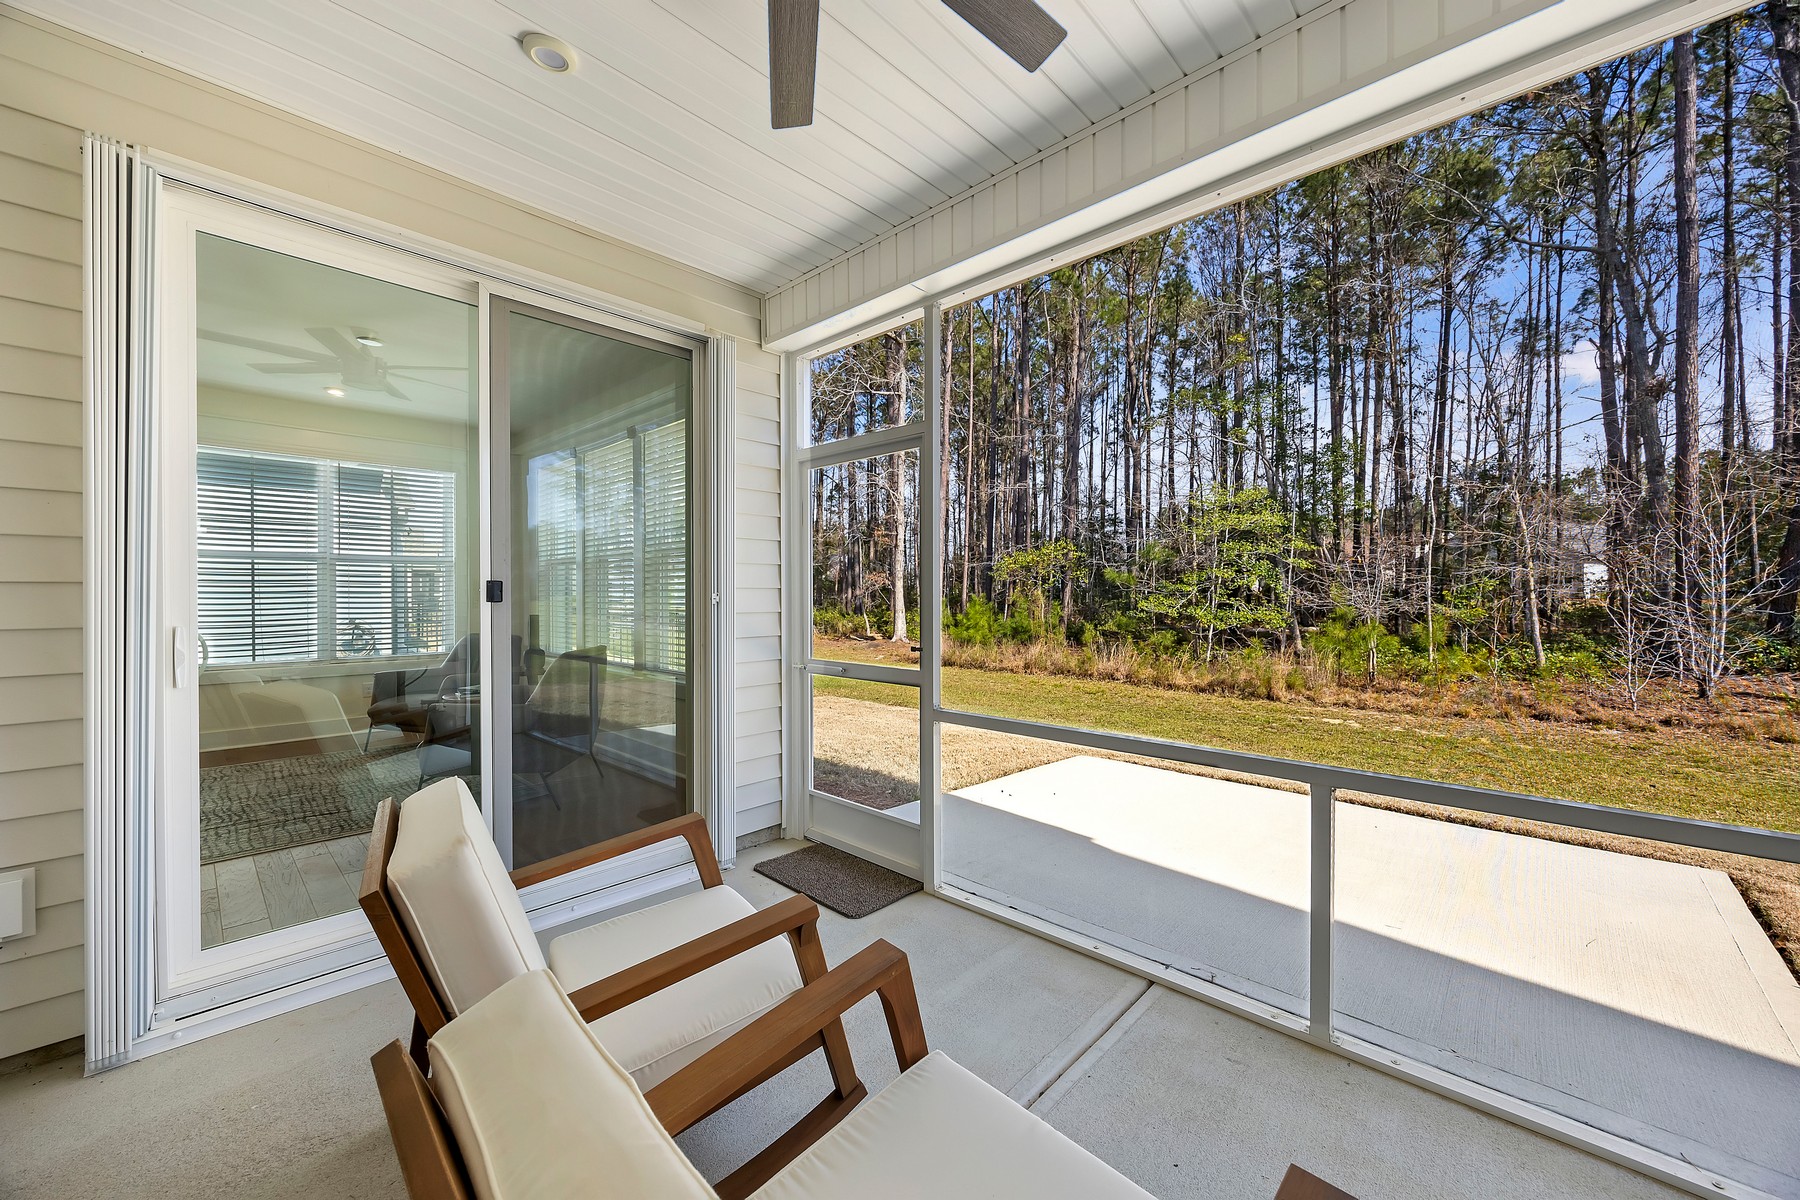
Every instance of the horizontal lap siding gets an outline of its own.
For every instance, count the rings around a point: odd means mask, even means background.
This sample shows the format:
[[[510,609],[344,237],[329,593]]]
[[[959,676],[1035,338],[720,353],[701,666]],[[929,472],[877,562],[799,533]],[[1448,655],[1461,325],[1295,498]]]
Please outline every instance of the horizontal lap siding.
[[[84,129],[143,145],[698,322],[741,339],[737,507],[739,539],[736,714],[739,834],[777,822],[780,793],[765,777],[770,736],[780,737],[779,663],[770,636],[780,598],[771,556],[778,547],[779,359],[762,353],[758,298],[721,280],[579,228],[253,101],[22,14],[0,9],[0,868],[37,865],[38,934],[0,947],[0,1058],[79,1035],[83,1026],[82,630],[81,143]]]
[[[16,109],[0,108],[0,868],[37,867],[37,934],[0,945],[0,1058],[80,1034],[83,961],[81,719],[82,715],[81,554],[81,130]]]
[[[779,357],[762,351],[750,342],[740,342],[738,371],[734,568],[735,594],[735,670],[734,770],[736,833],[740,837],[779,823],[779,775],[781,714],[779,620],[780,497],[779,492],[780,430]]]

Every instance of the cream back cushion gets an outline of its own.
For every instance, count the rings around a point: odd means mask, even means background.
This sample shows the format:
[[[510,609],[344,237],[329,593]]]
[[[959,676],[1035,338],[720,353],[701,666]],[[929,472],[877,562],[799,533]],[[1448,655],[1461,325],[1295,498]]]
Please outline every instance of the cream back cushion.
[[[454,1015],[464,1012],[508,980],[547,965],[521,903],[471,795],[460,777],[435,782],[403,801],[387,876],[395,905],[434,982]]]
[[[477,1198],[494,1200],[718,1200],[715,1193],[670,1138],[628,1073],[602,1049],[547,969],[513,978],[444,1028],[430,1040],[431,1085],[456,1139]]]

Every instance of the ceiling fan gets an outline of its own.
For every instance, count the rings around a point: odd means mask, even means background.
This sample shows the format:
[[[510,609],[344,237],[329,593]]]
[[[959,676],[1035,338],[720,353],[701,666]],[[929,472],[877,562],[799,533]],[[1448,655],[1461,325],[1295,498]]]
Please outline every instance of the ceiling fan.
[[[815,86],[820,0],[768,0],[771,103],[772,126],[777,129],[807,126],[812,123]],[[1028,71],[1036,71],[1066,36],[1066,30],[1033,0],[942,0],[945,4]]]
[[[441,366],[425,364],[391,364],[371,351],[383,343],[370,333],[356,333],[354,339],[333,327],[308,327],[305,332],[321,345],[322,351],[202,329],[197,332],[202,339],[276,354],[300,361],[246,364],[255,371],[275,375],[338,375],[340,387],[326,391],[341,395],[344,389],[382,392],[409,403],[413,399],[395,384],[395,379],[430,385],[432,381],[398,372],[411,371],[468,371],[467,366]]]

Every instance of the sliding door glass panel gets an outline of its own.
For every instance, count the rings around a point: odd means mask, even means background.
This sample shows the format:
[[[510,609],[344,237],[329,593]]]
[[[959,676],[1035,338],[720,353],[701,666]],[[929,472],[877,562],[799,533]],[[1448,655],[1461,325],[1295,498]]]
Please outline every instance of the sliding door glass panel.
[[[201,944],[205,948],[352,910],[375,805],[384,797],[403,798],[433,778],[460,774],[474,786],[475,734],[460,701],[479,686],[472,629],[477,538],[474,308],[469,304],[204,233],[197,235],[196,441],[192,481],[196,508]]]
[[[689,513],[692,362],[688,353],[612,335],[582,323],[500,307],[496,335],[505,339],[502,381],[508,401],[511,533],[510,761],[513,865],[525,865],[681,814],[688,809],[692,714],[689,699],[690,594]]]

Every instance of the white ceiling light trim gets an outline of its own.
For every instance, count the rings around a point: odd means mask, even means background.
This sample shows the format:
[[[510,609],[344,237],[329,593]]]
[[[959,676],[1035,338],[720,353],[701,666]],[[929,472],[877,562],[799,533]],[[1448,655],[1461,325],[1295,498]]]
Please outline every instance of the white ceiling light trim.
[[[561,74],[573,71],[577,65],[578,59],[574,48],[560,39],[546,34],[534,32],[524,35],[521,39],[522,49],[535,65],[548,72]]]

